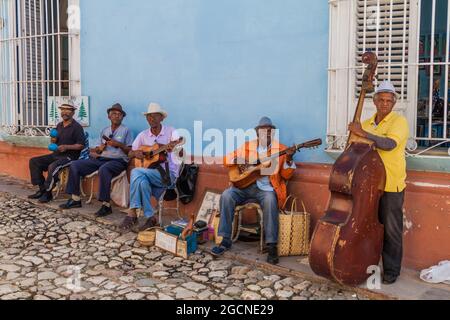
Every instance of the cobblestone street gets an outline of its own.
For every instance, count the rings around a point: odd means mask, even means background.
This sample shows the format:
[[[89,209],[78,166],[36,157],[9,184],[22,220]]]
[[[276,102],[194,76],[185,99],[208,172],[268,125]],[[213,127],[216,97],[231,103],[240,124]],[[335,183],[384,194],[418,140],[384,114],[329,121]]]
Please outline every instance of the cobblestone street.
[[[0,299],[129,299],[164,299],[289,299],[296,300],[319,299],[367,299],[359,294],[330,285],[315,283],[299,278],[287,277],[256,270],[252,267],[241,265],[226,259],[214,260],[211,255],[200,250],[186,260],[161,251],[157,248],[142,248],[135,240],[135,234],[131,233],[122,235],[111,227],[69,213],[65,213],[39,206],[4,193],[0,193]]]

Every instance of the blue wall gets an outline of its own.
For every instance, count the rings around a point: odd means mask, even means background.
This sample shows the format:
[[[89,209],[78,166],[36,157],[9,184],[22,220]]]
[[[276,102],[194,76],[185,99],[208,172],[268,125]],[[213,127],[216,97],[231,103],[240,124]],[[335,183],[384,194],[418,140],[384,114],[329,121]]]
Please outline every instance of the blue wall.
[[[254,126],[261,116],[269,115],[281,129],[281,142],[290,144],[312,138],[322,138],[325,142],[327,111],[328,17],[328,1],[292,0],[108,0],[81,0],[81,56],[82,94],[90,96],[91,108],[91,134],[98,138],[98,131],[108,124],[105,111],[108,106],[117,101],[123,105],[129,114],[125,122],[136,133],[148,127],[141,113],[151,101],[158,102],[169,111],[170,117],[167,122],[176,127],[192,130],[194,120],[203,120],[204,129],[248,128]],[[298,157],[298,161],[330,162],[330,158],[322,150],[302,152]]]

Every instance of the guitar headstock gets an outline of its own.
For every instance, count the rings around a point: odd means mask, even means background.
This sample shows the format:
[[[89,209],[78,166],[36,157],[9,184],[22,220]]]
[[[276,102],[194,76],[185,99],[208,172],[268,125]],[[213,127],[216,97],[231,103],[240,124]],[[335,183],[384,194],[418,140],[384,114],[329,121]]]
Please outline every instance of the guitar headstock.
[[[311,149],[313,148],[317,148],[323,144],[322,139],[315,139],[295,146],[297,151],[303,148]]]
[[[184,137],[181,137],[177,140],[173,141],[168,144],[171,148],[173,148],[179,145],[181,145],[185,143],[185,141]]]

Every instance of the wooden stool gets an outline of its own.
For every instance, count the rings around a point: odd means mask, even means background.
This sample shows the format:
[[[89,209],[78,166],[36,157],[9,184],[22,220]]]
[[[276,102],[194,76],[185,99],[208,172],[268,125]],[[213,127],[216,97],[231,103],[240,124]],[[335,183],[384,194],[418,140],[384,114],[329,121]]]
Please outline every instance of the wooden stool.
[[[59,180],[54,188],[54,189],[56,192],[54,199],[57,199],[62,192],[64,192],[67,185],[68,180],[69,176],[69,167],[67,166],[63,168],[62,168],[58,174],[59,178]]]
[[[260,252],[262,253],[264,249],[264,221],[262,208],[258,203],[250,202],[240,206],[235,207],[235,213],[233,227],[233,232],[232,241],[235,242],[237,241],[241,231],[243,230],[242,219],[242,213],[247,209],[255,209],[259,215],[260,227]],[[257,234],[256,230],[250,232],[248,228],[244,230],[248,232]]]

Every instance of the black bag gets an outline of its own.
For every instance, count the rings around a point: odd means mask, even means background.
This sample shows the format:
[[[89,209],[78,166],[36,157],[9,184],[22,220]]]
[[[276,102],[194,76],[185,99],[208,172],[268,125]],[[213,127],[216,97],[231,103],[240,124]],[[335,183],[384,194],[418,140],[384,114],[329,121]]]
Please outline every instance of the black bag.
[[[180,201],[184,204],[188,204],[193,201],[194,196],[196,187],[197,177],[198,179],[199,166],[194,164],[185,164],[182,169],[180,175],[177,180],[176,186],[179,196]],[[164,199],[166,201],[172,201],[176,199],[176,194],[174,190],[167,190]]]

